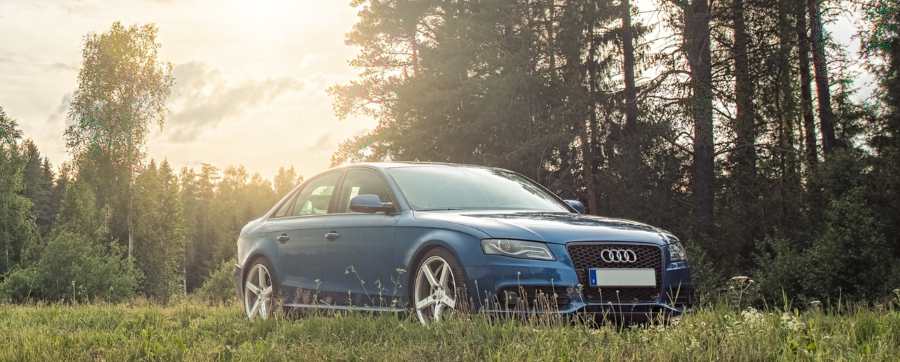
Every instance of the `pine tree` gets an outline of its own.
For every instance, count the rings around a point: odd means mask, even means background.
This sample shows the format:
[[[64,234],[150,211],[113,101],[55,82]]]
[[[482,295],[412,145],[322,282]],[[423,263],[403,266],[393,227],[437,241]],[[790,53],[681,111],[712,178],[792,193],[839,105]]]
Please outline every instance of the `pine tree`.
[[[24,188],[23,192],[24,196],[31,200],[33,217],[42,236],[49,232],[55,217],[55,209],[52,203],[53,172],[47,159],[42,158],[37,146],[30,140],[26,140],[23,145],[25,162],[24,173]]]
[[[31,210],[32,205],[29,199],[23,195],[23,171],[27,162],[24,156],[19,151],[19,142],[21,135],[15,120],[9,118],[0,106],[0,276],[24,261],[31,253],[37,241],[37,234]]]
[[[298,174],[293,166],[289,167],[290,168],[279,167],[278,171],[274,179],[274,184],[275,194],[279,197],[285,196],[291,190],[302,182],[303,178]]]

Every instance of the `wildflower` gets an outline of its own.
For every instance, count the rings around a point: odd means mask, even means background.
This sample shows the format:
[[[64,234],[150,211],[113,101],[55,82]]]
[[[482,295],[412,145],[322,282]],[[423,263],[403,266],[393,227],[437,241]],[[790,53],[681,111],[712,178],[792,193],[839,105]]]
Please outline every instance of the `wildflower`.
[[[741,317],[747,324],[756,326],[762,324],[764,321],[764,315],[752,307],[748,307],[748,308],[741,312]]]

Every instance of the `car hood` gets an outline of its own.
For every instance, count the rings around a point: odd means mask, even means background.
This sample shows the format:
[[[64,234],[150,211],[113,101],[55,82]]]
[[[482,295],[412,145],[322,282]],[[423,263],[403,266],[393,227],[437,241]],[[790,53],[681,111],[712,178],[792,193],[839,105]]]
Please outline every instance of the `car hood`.
[[[531,240],[562,244],[583,241],[606,241],[639,242],[662,244],[666,242],[662,234],[669,234],[661,229],[635,221],[571,213],[554,213],[519,211],[440,211],[436,212],[417,212],[416,217],[420,219],[429,219],[476,228],[492,238],[503,238]]]

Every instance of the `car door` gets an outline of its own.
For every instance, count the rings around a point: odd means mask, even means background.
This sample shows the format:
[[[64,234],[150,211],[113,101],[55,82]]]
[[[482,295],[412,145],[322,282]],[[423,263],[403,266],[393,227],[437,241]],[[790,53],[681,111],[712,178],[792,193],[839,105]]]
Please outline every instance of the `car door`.
[[[335,225],[335,231],[340,235],[331,245],[335,253],[334,260],[340,260],[344,264],[334,264],[333,273],[340,274],[338,287],[344,290],[348,298],[343,299],[354,306],[377,307],[390,307],[401,301],[395,300],[401,292],[400,287],[401,281],[408,277],[405,272],[397,272],[404,267],[402,263],[404,252],[396,241],[396,225],[399,217],[394,212],[364,213],[353,212],[349,207],[351,199],[355,196],[365,194],[376,194],[384,201],[397,205],[396,199],[383,176],[375,170],[360,167],[349,169],[343,180],[336,210],[338,216]]]
[[[291,304],[310,304],[320,302],[330,302],[327,291],[321,287],[330,285],[328,278],[331,276],[327,271],[333,261],[328,238],[336,223],[336,216],[334,212],[335,198],[343,170],[336,170],[316,177],[308,182],[287,202],[274,215],[268,222],[268,234],[277,241],[279,251],[275,267],[278,272],[285,301]]]

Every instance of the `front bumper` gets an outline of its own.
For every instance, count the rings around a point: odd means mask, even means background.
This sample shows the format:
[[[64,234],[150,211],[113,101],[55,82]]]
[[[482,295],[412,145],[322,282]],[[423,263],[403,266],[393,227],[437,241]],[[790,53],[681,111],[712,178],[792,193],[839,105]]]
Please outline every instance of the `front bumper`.
[[[693,303],[693,288],[690,278],[690,269],[686,262],[668,262],[668,254],[661,254],[659,276],[656,289],[651,288],[650,293],[634,293],[634,289],[624,288],[610,288],[589,290],[582,282],[565,246],[547,244],[558,260],[550,261],[525,260],[498,256],[488,257],[481,266],[465,267],[466,274],[473,285],[468,286],[469,300],[479,310],[489,313],[508,313],[512,310],[530,313],[574,314],[587,313],[632,319],[657,316],[661,314],[669,316],[679,315],[690,309]]]

